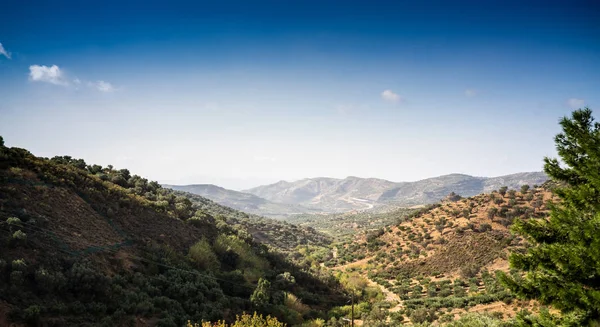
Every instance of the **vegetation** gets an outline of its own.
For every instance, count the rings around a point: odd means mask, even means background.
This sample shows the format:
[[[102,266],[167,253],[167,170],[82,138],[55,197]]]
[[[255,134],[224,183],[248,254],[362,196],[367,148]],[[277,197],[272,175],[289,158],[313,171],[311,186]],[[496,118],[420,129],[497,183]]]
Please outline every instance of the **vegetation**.
[[[195,224],[200,224],[207,219],[216,219],[217,223],[220,221],[225,223],[234,229],[252,234],[255,240],[269,246],[272,250],[276,250],[288,254],[294,253],[297,246],[304,246],[327,247],[332,241],[331,237],[321,233],[309,225],[303,226],[288,222],[245,213],[231,208],[220,205],[213,201],[198,195],[179,191],[170,191],[170,189],[164,189],[171,192],[177,196],[187,198],[190,202],[193,210],[199,211],[199,215],[195,215],[187,222]]]
[[[288,222],[301,226],[304,226],[335,237],[342,237],[399,223],[414,211],[414,209],[402,208],[398,208],[390,211],[382,212],[378,212],[366,211],[323,215],[319,214],[312,214],[294,215],[287,218]]]
[[[275,318],[270,316],[264,317],[262,315],[258,315],[255,311],[254,315],[244,314],[240,316],[237,316],[236,320],[230,324],[228,324],[223,320],[213,323],[208,322],[204,322],[201,324],[188,322],[186,327],[285,327],[285,324],[281,323]]]
[[[565,185],[554,190],[561,202],[551,206],[551,213],[549,219],[537,219],[517,222],[515,228],[520,234],[525,236],[531,245],[524,253],[515,252],[511,256],[511,265],[527,273],[522,279],[520,275],[513,277],[504,275],[504,280],[513,292],[522,297],[536,299],[545,304],[549,304],[562,311],[562,317],[546,315],[541,317],[521,319],[521,325],[538,326],[543,319],[545,326],[556,325],[580,326],[600,323],[600,276],[597,271],[600,263],[600,124],[594,122],[591,109],[576,110],[570,118],[564,117],[560,123],[564,132],[557,135],[555,139],[558,152],[561,160],[546,158],[544,171],[555,180]]]
[[[136,324],[142,319],[152,326],[183,326],[188,321],[235,321],[235,317],[247,310],[275,317],[283,323],[296,324],[325,315],[329,308],[347,302],[343,289],[332,276],[321,271],[319,275],[290,262],[280,253],[268,247],[269,239],[262,238],[260,243],[254,236],[269,226],[254,226],[249,215],[245,224],[230,224],[243,214],[207,202],[201,207],[196,200],[163,188],[159,184],[131,174],[128,170],[87,164],[82,160],[66,156],[49,159],[35,157],[26,150],[1,146],[0,154],[0,241],[7,245],[0,253],[0,321],[10,321],[32,325],[64,325],[111,326]],[[268,295],[260,304],[252,300],[252,294],[262,284],[271,285],[262,289]],[[289,251],[300,244],[290,244],[281,251]],[[305,235],[319,235],[312,231],[295,239],[302,240]],[[323,243],[306,241],[316,247]],[[262,220],[257,223],[267,225],[270,220]],[[271,234],[276,236],[277,226]]]
[[[293,220],[301,226],[246,214],[217,204],[200,196],[169,190],[122,169],[92,165],[71,157],[37,158],[23,149],[0,147],[0,241],[6,245],[0,255],[0,320],[30,325],[66,325],[107,326],[144,324],[160,326],[214,327],[281,327],[285,326],[342,327],[352,318],[367,327],[412,326],[486,327],[523,326],[597,326],[600,322],[600,291],[597,274],[600,263],[600,124],[593,122],[591,111],[585,108],[560,121],[564,131],[555,138],[560,159],[545,159],[545,172],[554,179],[539,186],[499,187],[497,191],[466,198],[452,193],[441,202],[419,209],[402,209],[383,213],[365,212],[324,216],[297,216]]]

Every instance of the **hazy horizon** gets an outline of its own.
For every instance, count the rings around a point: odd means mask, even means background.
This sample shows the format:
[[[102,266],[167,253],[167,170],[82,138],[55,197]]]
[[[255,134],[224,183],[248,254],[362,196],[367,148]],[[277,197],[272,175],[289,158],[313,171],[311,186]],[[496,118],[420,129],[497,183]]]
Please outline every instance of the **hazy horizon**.
[[[332,179],[342,180],[348,178],[374,179],[385,180],[396,183],[407,183],[416,182],[433,178],[441,177],[451,175],[467,175],[472,177],[483,178],[491,178],[507,176],[515,174],[524,173],[533,173],[544,172],[540,170],[541,171],[529,171],[517,172],[509,174],[504,175],[492,176],[480,176],[472,175],[464,173],[452,173],[443,175],[435,176],[431,176],[423,179],[411,180],[401,180],[403,181],[392,180],[371,176],[352,176],[340,177],[320,176],[306,177],[298,179],[290,180],[281,180],[259,184],[253,184],[248,187],[245,187],[237,189],[225,187],[220,184],[212,183],[201,183],[203,182],[194,183],[182,184],[166,182],[159,182],[160,184],[165,185],[181,186],[202,185],[213,185],[236,191],[242,191],[250,189],[255,187],[268,185],[273,184],[280,182],[288,182],[292,183],[304,180],[317,179],[323,178]]]
[[[454,173],[489,177],[542,170],[543,156],[556,156],[553,137],[561,130],[557,120],[579,107],[600,108],[600,24],[597,19],[598,4],[582,1],[508,1],[495,3],[430,1],[414,3],[300,2],[179,2],[138,4],[107,0],[92,7],[76,1],[9,2],[0,17],[0,133],[8,146],[27,148],[39,156],[71,155],[91,163],[130,169],[132,173],[167,184],[213,184],[237,190],[284,180],[290,181],[317,176],[340,178],[348,176],[371,177],[395,181],[413,181]]]

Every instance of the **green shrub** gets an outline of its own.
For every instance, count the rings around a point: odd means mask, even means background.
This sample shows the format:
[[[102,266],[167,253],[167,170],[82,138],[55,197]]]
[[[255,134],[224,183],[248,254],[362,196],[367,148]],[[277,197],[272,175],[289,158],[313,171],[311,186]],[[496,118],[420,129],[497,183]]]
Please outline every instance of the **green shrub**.
[[[25,233],[20,230],[18,230],[14,232],[12,236],[12,239],[18,241],[23,242],[27,240],[27,236],[26,233]]]
[[[28,323],[33,325],[36,324],[39,319],[41,312],[41,308],[37,305],[32,305],[28,307],[23,311],[23,319],[28,322]]]
[[[203,269],[210,270],[219,269],[220,265],[219,261],[216,255],[213,251],[212,248],[206,239],[203,238],[202,240],[196,243],[190,248],[189,252],[189,256],[195,264],[199,267]]]
[[[24,260],[25,259],[15,259],[17,260],[13,260],[11,266],[14,272],[15,271],[23,271],[26,269],[27,265]]]
[[[457,320],[444,325],[446,327],[499,327],[504,326],[503,321],[492,317],[487,315],[480,314],[474,313],[469,313],[462,316]]]
[[[6,222],[9,225],[13,225],[20,226],[22,225],[22,221],[18,218],[16,217],[11,217],[7,219]]]

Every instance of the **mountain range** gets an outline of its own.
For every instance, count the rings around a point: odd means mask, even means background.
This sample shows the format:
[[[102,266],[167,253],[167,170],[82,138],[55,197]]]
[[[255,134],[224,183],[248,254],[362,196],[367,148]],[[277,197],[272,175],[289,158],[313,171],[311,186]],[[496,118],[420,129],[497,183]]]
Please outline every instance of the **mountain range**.
[[[542,172],[527,172],[495,177],[478,177],[462,174],[452,174],[411,182],[395,182],[374,178],[363,178],[351,176],[343,179],[321,177],[304,179],[292,182],[282,181],[241,191],[228,190],[211,184],[177,185],[163,185],[169,188],[201,195],[218,203],[251,213],[280,218],[296,214],[313,213],[329,213],[378,209],[389,207],[404,207],[434,203],[439,201],[451,192],[467,197],[490,192],[503,186],[514,189],[526,184],[532,185],[541,184],[549,178]]]

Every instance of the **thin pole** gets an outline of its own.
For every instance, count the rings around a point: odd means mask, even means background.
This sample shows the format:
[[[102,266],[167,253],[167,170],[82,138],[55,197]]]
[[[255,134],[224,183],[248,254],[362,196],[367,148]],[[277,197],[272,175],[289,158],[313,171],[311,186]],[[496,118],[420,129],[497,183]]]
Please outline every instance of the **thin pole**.
[[[351,315],[351,327],[354,327],[354,292],[352,292],[352,298]]]

